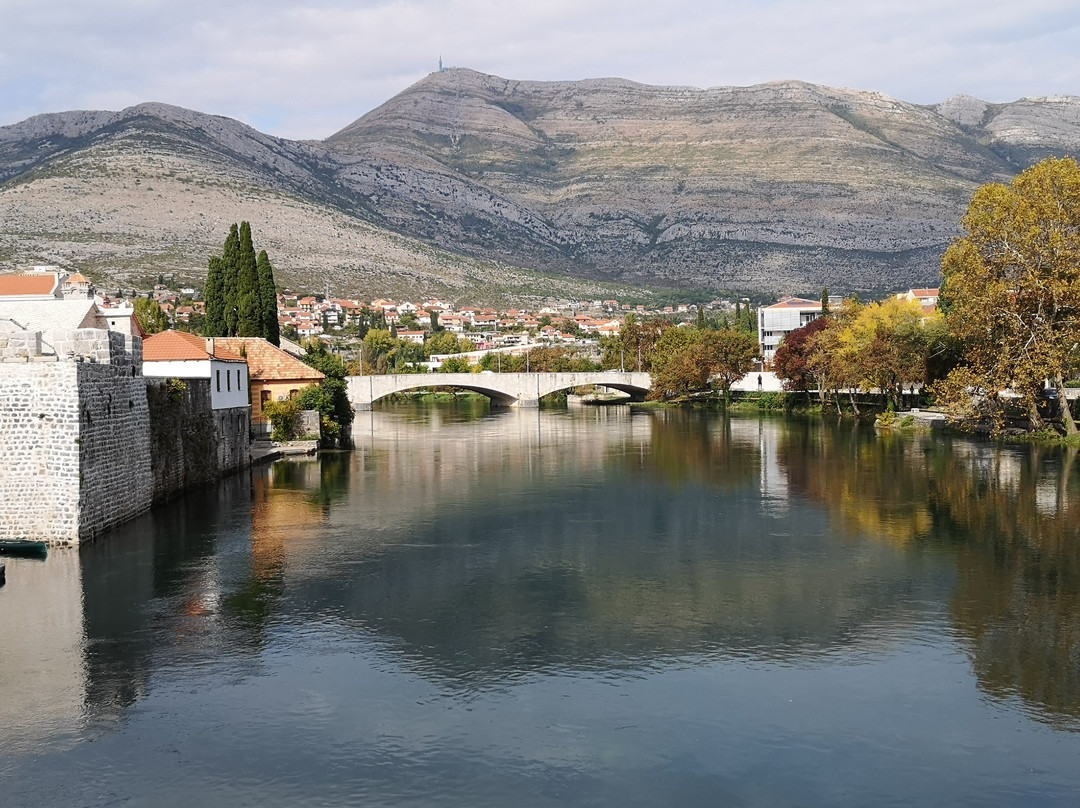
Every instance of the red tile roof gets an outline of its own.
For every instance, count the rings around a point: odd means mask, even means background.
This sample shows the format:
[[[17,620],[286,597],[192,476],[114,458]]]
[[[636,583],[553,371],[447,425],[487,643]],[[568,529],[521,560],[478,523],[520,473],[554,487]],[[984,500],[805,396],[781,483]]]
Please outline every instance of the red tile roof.
[[[178,361],[207,360],[211,357],[207,349],[207,339],[191,333],[169,330],[147,337],[143,342],[143,361]],[[213,358],[226,361],[244,361],[244,358],[223,344],[222,338],[215,338]]]
[[[48,295],[53,293],[57,283],[57,276],[51,272],[45,274],[23,275],[0,275],[0,296],[44,295]]]
[[[298,380],[319,381],[325,378],[324,374],[261,338],[247,337],[232,337],[228,338],[216,338],[216,342],[246,357],[249,367],[249,377],[256,381],[273,381]]]
[[[771,309],[778,308],[820,308],[821,304],[820,300],[811,300],[799,298],[789,298],[766,307]]]

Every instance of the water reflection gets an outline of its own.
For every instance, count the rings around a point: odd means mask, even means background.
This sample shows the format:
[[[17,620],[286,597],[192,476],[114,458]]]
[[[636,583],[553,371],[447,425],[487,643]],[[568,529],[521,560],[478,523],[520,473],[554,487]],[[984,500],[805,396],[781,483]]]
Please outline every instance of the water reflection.
[[[897,546],[948,552],[957,577],[948,602],[953,625],[971,656],[981,688],[998,699],[1019,696],[1035,715],[1075,725],[1080,712],[1080,482],[1075,471],[1077,450],[1039,447],[1004,447],[941,436],[880,434],[860,429],[811,427],[787,431],[778,455],[791,483],[791,492],[826,505],[832,523],[860,541],[885,541]]]
[[[708,662],[816,668],[880,660],[923,644],[960,641],[984,693],[1006,705],[1019,699],[1034,716],[1071,729],[1080,713],[1080,563],[1075,455],[917,436],[881,435],[865,428],[769,418],[733,419],[687,411],[601,408],[572,412],[501,411],[464,407],[372,411],[357,418],[356,451],[266,466],[139,519],[80,553],[56,553],[43,565],[9,564],[9,585],[0,591],[0,687],[17,697],[0,700],[0,740],[9,750],[65,742],[82,728],[107,727],[154,689],[156,679],[219,668],[238,678],[274,670],[276,653],[301,647],[312,655],[373,646],[389,665],[462,695],[489,692],[541,675],[634,676]]]

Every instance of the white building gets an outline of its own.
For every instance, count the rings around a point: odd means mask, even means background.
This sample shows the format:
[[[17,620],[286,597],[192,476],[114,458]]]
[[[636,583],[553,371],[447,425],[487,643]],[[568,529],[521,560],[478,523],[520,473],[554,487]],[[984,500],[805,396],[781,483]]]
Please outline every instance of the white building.
[[[821,302],[799,298],[788,298],[770,306],[758,308],[758,338],[764,362],[770,364],[775,355],[776,349],[786,335],[804,326],[821,316],[822,310]]]
[[[215,338],[204,338],[188,333],[170,330],[150,336],[143,341],[143,375],[147,377],[176,378],[205,378],[210,379],[211,410],[249,406],[248,364],[245,358],[222,345],[215,345]]]

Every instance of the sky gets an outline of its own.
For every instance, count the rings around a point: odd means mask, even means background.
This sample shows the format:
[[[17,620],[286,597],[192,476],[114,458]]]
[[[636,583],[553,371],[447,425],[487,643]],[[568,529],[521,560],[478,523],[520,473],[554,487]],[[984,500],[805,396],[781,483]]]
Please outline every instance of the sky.
[[[339,0],[0,0],[0,127],[40,113],[84,109],[116,110],[150,100],[239,119],[266,133],[294,139],[324,139],[438,68],[438,62],[523,81],[619,77],[649,84],[741,86],[786,79],[881,92],[913,103],[930,104],[962,92],[995,103],[1031,96],[1080,95],[1080,2],[1071,0],[665,0]]]

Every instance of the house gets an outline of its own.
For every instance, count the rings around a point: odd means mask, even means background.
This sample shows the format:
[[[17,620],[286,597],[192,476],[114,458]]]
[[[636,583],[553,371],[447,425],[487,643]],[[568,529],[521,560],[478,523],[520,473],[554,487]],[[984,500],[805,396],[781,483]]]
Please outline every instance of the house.
[[[925,316],[934,312],[938,306],[940,292],[939,288],[914,288],[905,293],[897,293],[896,296],[899,299],[918,302],[922,308]]]
[[[206,338],[185,332],[168,330],[143,339],[143,375],[148,377],[188,379],[210,379],[211,410],[217,410],[248,406],[248,365],[244,357],[222,344],[220,338]]]
[[[324,374],[262,338],[248,337],[215,338],[215,343],[224,347],[246,359],[249,371],[252,430],[256,432],[268,431],[269,421],[263,414],[263,407],[267,402],[285,400],[311,384],[317,384],[325,378]]]
[[[758,310],[758,340],[761,348],[763,361],[769,364],[774,357],[776,349],[786,335],[804,326],[821,315],[822,306],[820,301],[792,297],[780,301],[770,306],[762,307]]]

